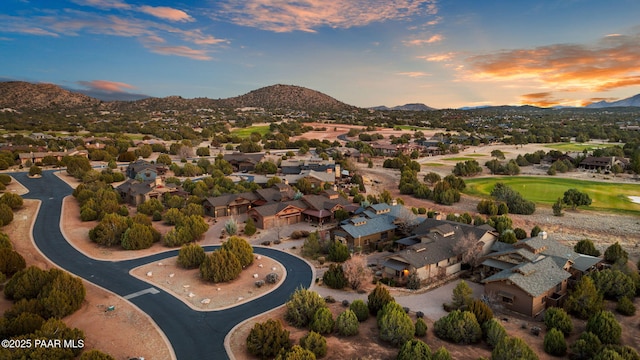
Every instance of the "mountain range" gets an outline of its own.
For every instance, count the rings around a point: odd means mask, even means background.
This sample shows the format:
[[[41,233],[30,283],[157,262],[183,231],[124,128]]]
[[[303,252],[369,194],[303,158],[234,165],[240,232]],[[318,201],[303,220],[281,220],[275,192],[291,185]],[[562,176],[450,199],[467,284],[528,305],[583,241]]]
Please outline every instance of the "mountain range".
[[[235,108],[252,107],[270,109],[279,109],[313,111],[332,111],[337,112],[354,110],[358,108],[339,101],[321,92],[298,86],[278,84],[261,88],[240,96],[223,99],[198,98],[186,99],[179,96],[172,96],[161,98],[150,97],[133,101],[104,101],[76,92],[67,90],[52,84],[35,84],[26,82],[10,81],[0,83],[0,109],[7,108],[18,110],[75,109],[84,109],[97,108],[101,110],[132,111],[137,110],[180,110],[206,108]]]
[[[9,108],[17,110],[78,109],[91,109],[121,111],[147,111],[182,110],[208,108],[234,108],[253,107],[273,110],[280,109],[314,112],[342,112],[356,110],[360,108],[339,101],[332,97],[317,91],[299,86],[278,84],[261,88],[239,96],[223,99],[196,98],[188,99],[177,96],[171,96],[162,98],[150,97],[142,99],[126,101],[121,100],[105,101],[81,93],[77,91],[71,91],[52,84],[40,83],[36,84],[17,81],[0,82],[0,109]],[[585,108],[594,109],[616,107],[640,107],[640,94],[631,97],[613,102],[602,101],[590,104]],[[378,106],[369,109],[376,110],[430,111],[435,109],[421,103],[413,103],[394,107]]]

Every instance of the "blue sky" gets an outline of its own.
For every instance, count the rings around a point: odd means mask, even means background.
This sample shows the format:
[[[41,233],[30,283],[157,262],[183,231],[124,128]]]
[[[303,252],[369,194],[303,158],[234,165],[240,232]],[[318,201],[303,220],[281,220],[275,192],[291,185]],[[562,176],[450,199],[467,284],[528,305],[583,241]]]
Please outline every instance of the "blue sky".
[[[320,91],[349,104],[362,107],[420,102],[436,108],[488,105],[584,105],[593,101],[616,100],[640,93],[640,0],[558,0],[536,1],[486,0],[301,0],[210,0],[156,1],[118,0],[1,0],[0,10],[0,79],[52,83],[68,88],[119,95],[126,93],[160,97],[169,96],[224,98],[240,95],[261,87],[276,84],[298,85]]]

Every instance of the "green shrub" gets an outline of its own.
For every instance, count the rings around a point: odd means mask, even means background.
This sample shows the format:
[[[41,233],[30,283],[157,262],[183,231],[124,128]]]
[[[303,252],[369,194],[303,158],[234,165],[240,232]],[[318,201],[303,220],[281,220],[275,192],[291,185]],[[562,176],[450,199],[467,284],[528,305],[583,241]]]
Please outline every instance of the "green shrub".
[[[25,269],[26,265],[25,259],[17,252],[10,248],[4,247],[0,249],[0,272],[9,277],[22,270]]]
[[[329,269],[324,273],[323,278],[323,283],[331,288],[336,289],[340,289],[344,288],[347,284],[347,280],[344,274],[343,268],[341,264],[330,264]]]
[[[431,349],[427,344],[420,340],[414,339],[407,341],[402,345],[398,354],[396,358],[398,360],[431,360]]]
[[[240,237],[236,236],[231,236],[228,240],[223,243],[222,248],[227,250],[235,255],[240,262],[242,269],[249,265],[253,263],[253,249],[251,245],[244,239]]]
[[[471,312],[475,315],[478,322],[481,326],[487,321],[493,318],[493,313],[490,307],[486,303],[481,300],[477,299],[473,299],[468,305],[467,310]]]
[[[298,345],[294,345],[291,349],[285,352],[284,350],[279,353],[274,360],[316,360],[316,356],[313,352],[302,347]]]
[[[179,252],[177,260],[177,264],[181,267],[186,269],[190,269],[199,268],[202,263],[205,259],[206,255],[203,247],[195,243],[189,243],[182,246]]]
[[[428,327],[426,323],[422,318],[418,318],[416,321],[415,326],[415,336],[420,337],[425,337],[427,333]]]
[[[333,331],[335,323],[333,316],[330,310],[326,307],[320,307],[316,312],[310,325],[310,329],[320,334],[329,334]]]
[[[251,236],[255,234],[257,230],[254,220],[250,217],[247,218],[244,228],[244,234],[247,236]]]
[[[546,310],[544,317],[544,321],[547,331],[551,330],[553,328],[560,330],[565,336],[569,335],[573,330],[573,324],[571,319],[564,309],[559,308],[555,307],[551,307]]]
[[[567,346],[565,340],[564,335],[562,331],[554,327],[550,329],[547,333],[544,338],[544,351],[549,354],[555,356],[563,356],[567,350]]]
[[[287,350],[291,348],[291,342],[289,336],[289,331],[285,330],[280,322],[275,320],[270,319],[262,323],[256,323],[250,332],[246,340],[247,351],[248,350],[250,354],[263,358],[273,358],[282,350]]]
[[[230,281],[236,279],[240,274],[242,270],[240,262],[234,254],[224,249],[221,248],[206,256],[200,267],[200,272],[201,276],[204,280],[216,283]]]
[[[454,289],[452,293],[452,307],[455,309],[459,309],[464,306],[470,304],[473,299],[473,291],[465,281],[461,280]]]
[[[357,317],[358,321],[361,322],[366,321],[369,316],[369,310],[367,306],[364,301],[360,299],[356,299],[349,305],[349,309],[353,311]]]
[[[336,320],[336,329],[339,335],[346,336],[352,336],[357,334],[359,325],[358,319],[353,311],[347,309],[339,315]]]
[[[492,352],[491,357],[492,360],[511,360],[515,359],[522,360],[538,360],[538,357],[534,351],[521,339],[507,336],[498,342]]]
[[[395,346],[399,347],[405,342],[413,338],[415,333],[415,327],[411,319],[400,305],[394,302],[390,302],[385,305],[379,315],[378,324],[380,331],[380,336],[382,340],[390,343]]]
[[[482,336],[482,331],[474,314],[467,311],[454,310],[447,315],[441,318],[434,323],[434,329],[435,333],[439,338],[461,344],[470,344],[478,342]]]
[[[343,262],[347,260],[350,256],[348,247],[344,244],[339,241],[333,241],[329,247],[328,257],[330,261],[339,262]]]
[[[587,322],[586,331],[591,332],[597,336],[603,344],[620,344],[621,338],[622,328],[615,318],[613,314],[609,311],[604,310],[597,313],[590,317]]]
[[[599,338],[594,334],[590,332],[583,332],[580,336],[576,341],[570,348],[570,358],[573,360],[588,360],[592,359],[595,354],[599,352],[602,347],[602,344]]]
[[[506,330],[504,328],[497,319],[494,318],[486,322],[482,326],[486,341],[489,346],[493,348],[497,345],[500,340],[507,336]]]
[[[126,250],[135,250],[144,249],[148,248],[152,246],[154,241],[153,235],[151,231],[149,226],[137,223],[133,223],[123,234],[121,243],[122,247]]]
[[[98,350],[93,349],[93,350],[84,351],[81,355],[79,359],[80,360],[114,360],[116,359],[109,355]]]
[[[377,284],[376,286],[368,296],[368,300],[367,304],[370,314],[377,315],[379,310],[383,309],[383,306],[390,302],[394,301],[394,299],[386,288],[382,284]]]
[[[317,358],[320,358],[325,356],[327,352],[327,342],[325,337],[320,334],[313,331],[310,331],[307,335],[303,336],[300,340],[300,346],[314,353]]]
[[[310,324],[318,309],[327,307],[326,306],[325,300],[315,292],[304,288],[298,288],[290,297],[289,301],[286,304],[286,309],[285,318],[288,323],[296,327],[300,328],[308,326]]]
[[[437,351],[432,354],[432,360],[453,360],[450,354],[447,349],[441,346]]]
[[[616,311],[621,314],[627,316],[631,316],[635,315],[636,312],[636,308],[632,300],[631,300],[627,297],[623,297],[618,300],[616,307]]]

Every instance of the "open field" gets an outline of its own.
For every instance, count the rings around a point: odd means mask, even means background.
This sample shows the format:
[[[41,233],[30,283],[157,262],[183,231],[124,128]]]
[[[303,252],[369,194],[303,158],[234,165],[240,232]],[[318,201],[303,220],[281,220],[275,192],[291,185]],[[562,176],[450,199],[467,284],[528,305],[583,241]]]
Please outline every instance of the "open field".
[[[546,145],[544,147],[565,152],[570,151],[576,151],[580,152],[584,150],[591,151],[595,149],[609,147],[616,145],[623,145],[621,144],[606,144],[598,145],[591,143],[559,143]]]
[[[270,131],[270,126],[268,125],[253,125],[253,126],[245,128],[238,128],[231,130],[231,134],[236,135],[242,138],[245,138],[250,137],[251,134],[255,132],[259,133],[262,137]]]
[[[470,160],[476,160],[474,157],[474,155],[467,155],[469,156],[457,157],[444,158],[441,160],[449,161],[462,162]],[[478,154],[479,155],[475,155],[475,157],[483,156]]]
[[[640,185],[632,184],[609,183],[550,177],[531,177],[519,176],[517,177],[494,177],[471,179],[464,179],[467,186],[464,192],[470,195],[487,197],[496,182],[502,182],[519,192],[527,199],[542,204],[553,204],[558,197],[562,197],[565,191],[571,188],[587,193],[592,198],[592,205],[585,208],[610,212],[620,212],[634,214],[640,214],[640,204],[632,202],[629,196],[640,196]]]

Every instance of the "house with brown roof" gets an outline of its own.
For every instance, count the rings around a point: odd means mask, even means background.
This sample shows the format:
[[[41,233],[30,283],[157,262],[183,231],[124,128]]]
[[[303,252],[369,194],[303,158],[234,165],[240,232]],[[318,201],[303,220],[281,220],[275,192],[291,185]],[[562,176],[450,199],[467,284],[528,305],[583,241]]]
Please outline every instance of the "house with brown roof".
[[[129,179],[115,188],[123,200],[133,206],[137,206],[144,202],[153,198],[160,199],[164,194],[169,193],[186,197],[188,194],[174,184],[164,184],[160,178],[156,178],[155,180],[146,181],[142,181],[134,179]]]
[[[570,248],[550,239],[546,233],[542,232],[539,236],[521,240],[514,244],[496,243],[489,254],[487,254],[481,263],[485,295],[510,310],[533,317],[540,315],[545,309],[551,306],[558,307],[562,306],[572,282],[602,266],[601,258],[576,253]]]
[[[203,202],[203,206],[206,214],[215,218],[219,217],[246,214],[251,208],[256,200],[258,200],[258,196],[252,192],[244,192],[246,193],[234,194],[225,194],[215,197],[208,197]]]
[[[334,220],[334,213],[339,210],[349,211],[353,209],[349,200],[342,197],[335,191],[331,190],[327,190],[318,195],[304,195],[301,199],[307,207],[303,212],[304,220],[305,220],[319,224],[327,223]]]
[[[223,155],[223,159],[227,161],[233,167],[234,171],[253,171],[258,163],[262,161],[265,155],[264,153],[244,153],[236,152],[238,153],[226,154]]]
[[[79,150],[71,150],[73,151],[61,152],[55,152],[51,151],[43,152],[31,152],[19,153],[19,159],[21,165],[25,165],[27,162],[31,162],[31,164],[35,164],[42,163],[44,158],[50,156],[55,158],[60,162],[64,156],[77,156],[88,157],[88,152]]]
[[[151,163],[143,159],[139,159],[128,164],[126,171],[127,176],[131,179],[135,179],[139,181],[154,181],[159,176],[166,174],[167,168],[161,165]]]
[[[293,200],[291,201],[271,203],[249,209],[247,213],[253,220],[258,228],[265,229],[269,229],[274,227],[291,225],[302,221],[302,212],[305,210],[306,206],[301,200]]]
[[[489,225],[477,226],[433,219],[426,219],[414,230],[413,235],[396,241],[400,250],[386,258],[383,264],[383,276],[394,280],[399,283],[406,282],[409,274],[415,271],[422,283],[428,283],[457,273],[462,270],[464,246],[471,246],[478,257],[488,253],[493,245],[497,240],[498,234]]]
[[[599,157],[589,156],[582,160],[579,165],[579,168],[589,170],[610,171],[614,165],[619,165],[622,169],[626,169],[629,165],[629,161],[627,159],[613,156],[611,157]]]

